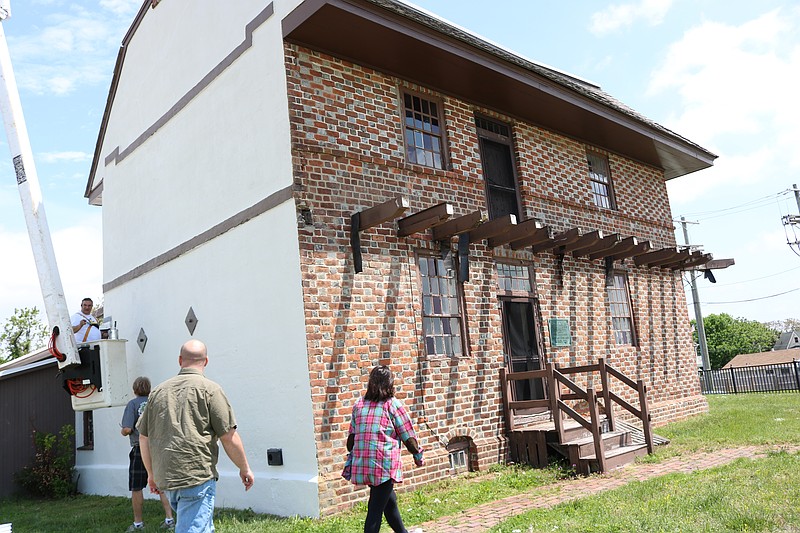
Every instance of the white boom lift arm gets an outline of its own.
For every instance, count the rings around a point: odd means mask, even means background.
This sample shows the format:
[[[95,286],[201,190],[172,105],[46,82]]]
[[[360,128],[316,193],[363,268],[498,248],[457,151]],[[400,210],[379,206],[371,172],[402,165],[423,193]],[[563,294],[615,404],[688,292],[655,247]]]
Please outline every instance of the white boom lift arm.
[[[30,240],[33,252],[48,321],[51,329],[51,351],[58,361],[59,368],[80,364],[80,357],[72,329],[71,320],[63,290],[42,200],[42,196],[15,78],[2,22],[10,16],[9,0],[0,0],[0,88],[0,109],[5,127]]]

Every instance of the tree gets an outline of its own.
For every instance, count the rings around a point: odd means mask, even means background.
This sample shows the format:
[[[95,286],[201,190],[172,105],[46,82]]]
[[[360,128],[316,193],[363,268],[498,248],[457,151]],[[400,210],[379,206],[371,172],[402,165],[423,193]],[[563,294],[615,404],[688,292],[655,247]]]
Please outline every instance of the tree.
[[[779,332],[762,323],[741,318],[734,318],[730,315],[724,313],[707,315],[703,320],[707,341],[710,362],[713,369],[721,368],[734,357],[739,354],[756,353],[770,350],[779,336]],[[695,330],[694,337],[697,343],[697,335]]]
[[[0,335],[0,364],[17,358],[45,345],[48,338],[48,327],[44,325],[39,317],[39,310],[35,307],[29,308],[15,309],[14,315],[7,320]]]
[[[769,327],[778,331],[779,333],[784,332],[796,331],[800,331],[800,319],[792,318],[771,321],[764,324]]]

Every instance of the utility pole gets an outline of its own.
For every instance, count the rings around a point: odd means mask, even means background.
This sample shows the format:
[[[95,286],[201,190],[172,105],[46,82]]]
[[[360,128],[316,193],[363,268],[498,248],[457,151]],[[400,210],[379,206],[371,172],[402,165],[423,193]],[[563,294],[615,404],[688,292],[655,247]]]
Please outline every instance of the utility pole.
[[[782,222],[784,226],[800,226],[800,214],[796,215],[788,214],[782,217]],[[792,242],[788,240],[788,231],[787,233],[787,243],[797,255],[800,255],[800,241]],[[796,184],[793,184],[792,189],[793,190],[798,208],[798,212],[800,213],[800,190]]]
[[[691,283],[692,296],[694,311],[703,367],[703,371],[709,371],[711,367],[707,344],[699,295],[696,282],[697,276],[696,272],[689,271]],[[697,224],[697,222],[688,222],[682,215],[681,222],[685,244],[689,249],[690,247],[687,225],[691,223]]]

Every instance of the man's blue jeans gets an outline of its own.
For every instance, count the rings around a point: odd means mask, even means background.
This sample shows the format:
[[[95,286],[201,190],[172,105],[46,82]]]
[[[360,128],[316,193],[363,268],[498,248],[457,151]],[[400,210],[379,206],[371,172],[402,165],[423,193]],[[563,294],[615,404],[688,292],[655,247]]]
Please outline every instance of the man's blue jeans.
[[[212,479],[202,484],[197,486],[170,491],[165,491],[168,501],[177,515],[175,533],[214,533],[213,517],[216,487],[216,481]]]

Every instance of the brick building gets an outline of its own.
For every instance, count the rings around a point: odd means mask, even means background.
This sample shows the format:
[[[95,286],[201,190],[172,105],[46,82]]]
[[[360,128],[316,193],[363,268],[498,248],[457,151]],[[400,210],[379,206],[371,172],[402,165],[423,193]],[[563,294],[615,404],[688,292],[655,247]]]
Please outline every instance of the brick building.
[[[336,511],[367,495],[340,478],[350,413],[374,364],[388,364],[395,370],[398,395],[410,409],[429,457],[425,468],[409,471],[407,487],[439,479],[460,468],[483,469],[507,457],[499,370],[533,370],[550,361],[562,366],[582,366],[602,358],[631,377],[645,380],[653,419],[662,423],[705,411],[706,404],[700,392],[680,270],[710,259],[676,248],[665,181],[710,166],[716,156],[622,105],[593,84],[531,62],[395,0],[239,1],[210,17],[185,0],[144,3],[121,49],[87,189],[87,198],[104,209],[105,304],[127,339],[147,333],[147,348],[128,343],[128,374],[163,379],[175,372],[173,355],[188,332],[180,330],[190,311],[196,318],[189,333],[207,341],[212,355],[208,374],[229,391],[258,482],[249,495],[238,494],[235,472],[223,460],[219,495],[224,504],[280,514],[316,514]],[[120,447],[96,445],[92,455],[78,456],[85,492],[124,492],[93,473],[97,464],[114,464]],[[513,393],[524,400],[545,397],[540,382],[519,383]],[[95,434],[115,429],[118,412],[95,413]],[[278,447],[283,451],[283,465],[267,464],[264,451]],[[155,296],[161,304],[155,310],[142,303]]]

